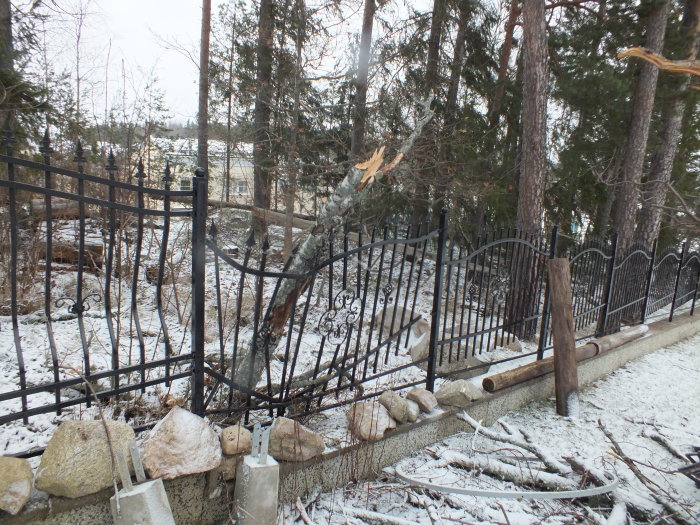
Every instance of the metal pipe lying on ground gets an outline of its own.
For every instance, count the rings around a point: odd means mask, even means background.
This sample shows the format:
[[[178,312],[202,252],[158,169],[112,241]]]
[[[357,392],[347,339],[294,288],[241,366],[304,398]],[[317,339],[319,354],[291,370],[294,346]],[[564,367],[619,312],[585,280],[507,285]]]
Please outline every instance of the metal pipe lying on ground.
[[[483,378],[482,384],[485,391],[492,393],[537,377],[553,372],[554,368],[553,356],[510,370]],[[630,329],[589,341],[584,345],[576,348],[576,361],[578,362],[589,359],[642,336],[647,333],[648,329],[647,325],[640,325]]]

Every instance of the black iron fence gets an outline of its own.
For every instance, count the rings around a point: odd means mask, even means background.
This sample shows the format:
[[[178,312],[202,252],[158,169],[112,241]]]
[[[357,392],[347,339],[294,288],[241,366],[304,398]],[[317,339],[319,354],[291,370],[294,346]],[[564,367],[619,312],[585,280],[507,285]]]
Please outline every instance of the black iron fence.
[[[571,261],[575,327],[579,338],[616,332],[622,325],[643,322],[647,316],[670,305],[669,320],[678,306],[690,302],[693,312],[700,274],[700,258],[685,247],[660,253],[638,247],[620,254],[615,241],[571,239],[554,228],[546,238],[507,229],[486,232],[469,242],[450,234],[447,213],[442,214],[439,228],[400,219],[381,225],[349,224],[327,233],[324,250],[304,273],[292,273],[266,241],[257,246],[251,234],[245,243],[207,215],[207,181],[202,171],[194,176],[191,191],[172,191],[169,168],[151,188],[140,162],[133,171],[120,170],[110,153],[99,176],[86,173],[83,149],[78,144],[72,168],[54,166],[48,135],[43,142],[39,161],[14,156],[12,136],[5,136],[7,151],[0,159],[8,175],[0,180],[0,197],[5,203],[0,226],[1,307],[0,341],[13,351],[0,355],[5,380],[0,388],[0,424],[90,403],[97,399],[120,399],[134,408],[137,393],[154,405],[188,401],[193,411],[222,419],[263,419],[282,414],[300,418],[394,389],[423,385],[433,389],[437,378],[475,375],[492,365],[514,360],[541,359],[551,348],[546,261],[564,255]],[[132,410],[129,416],[136,425],[149,419]]]
[[[187,323],[180,324],[172,312],[173,294],[191,295],[190,285],[178,287],[174,264],[180,244],[193,254],[182,259],[181,264],[192,269],[195,285],[205,271],[195,253],[204,246],[190,240],[206,217],[206,179],[195,176],[193,191],[171,191],[170,169],[166,167],[161,188],[146,187],[144,167],[140,162],[133,172],[121,173],[110,150],[100,176],[85,173],[86,158],[81,143],[76,144],[73,169],[52,165],[52,147],[47,133],[42,142],[39,161],[13,156],[14,137],[5,134],[6,154],[0,156],[7,177],[0,179],[0,198],[4,203],[0,221],[1,313],[9,319],[10,331],[3,322],[0,332],[13,354],[3,354],[2,370],[4,377],[0,391],[0,425],[21,418],[26,424],[32,415],[60,411],[75,405],[90,405],[96,397],[113,399],[133,391],[144,393],[156,385],[170,386],[173,381],[189,380],[198,368],[193,346],[177,341]],[[193,199],[204,202],[204,219],[189,209],[171,209],[171,199]],[[183,314],[199,321],[196,308]],[[45,337],[38,337],[37,324],[45,325]],[[178,224],[177,242],[173,242],[172,223]],[[94,392],[84,386],[88,382]]]

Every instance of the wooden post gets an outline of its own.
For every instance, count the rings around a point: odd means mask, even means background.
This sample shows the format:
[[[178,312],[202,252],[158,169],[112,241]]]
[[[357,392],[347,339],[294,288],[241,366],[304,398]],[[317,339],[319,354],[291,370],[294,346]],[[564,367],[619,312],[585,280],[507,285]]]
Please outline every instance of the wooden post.
[[[548,260],[548,269],[550,289],[551,321],[554,349],[554,361],[556,404],[557,414],[565,416],[577,416],[578,398],[578,388],[577,365],[575,345],[570,268],[568,258],[558,258]]]

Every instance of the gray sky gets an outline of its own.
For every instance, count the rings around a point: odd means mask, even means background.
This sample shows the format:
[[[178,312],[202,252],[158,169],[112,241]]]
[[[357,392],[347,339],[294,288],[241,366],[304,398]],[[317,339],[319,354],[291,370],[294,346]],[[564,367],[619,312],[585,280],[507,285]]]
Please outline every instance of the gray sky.
[[[107,98],[113,100],[123,88],[122,68],[126,71],[127,99],[134,93],[142,91],[147,77],[157,77],[157,86],[164,92],[165,104],[170,108],[173,118],[179,121],[196,120],[198,76],[197,62],[200,36],[201,0],[55,0],[56,9],[65,9],[63,16],[52,14],[55,18],[51,23],[55,35],[49,43],[51,60],[71,71],[75,68],[76,13],[81,2],[89,5],[81,40],[81,76],[86,86],[90,83],[95,84],[92,95],[85,96],[85,109],[99,114],[104,111],[105,79],[107,80]],[[213,14],[224,0],[212,0]]]

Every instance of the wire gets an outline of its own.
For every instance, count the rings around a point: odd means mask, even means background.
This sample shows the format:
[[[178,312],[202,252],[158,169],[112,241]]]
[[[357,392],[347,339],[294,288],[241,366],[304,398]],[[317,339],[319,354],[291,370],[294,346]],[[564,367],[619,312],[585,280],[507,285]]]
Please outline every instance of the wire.
[[[438,492],[490,498],[519,499],[553,500],[558,499],[571,499],[589,497],[607,493],[616,489],[619,484],[619,479],[615,476],[605,471],[605,475],[611,482],[599,487],[595,487],[587,489],[556,491],[530,491],[496,490],[470,489],[461,487],[440,485],[421,481],[411,477],[404,472],[402,468],[402,461],[395,466],[395,473],[397,478],[406,483],[412,485],[417,486]]]

